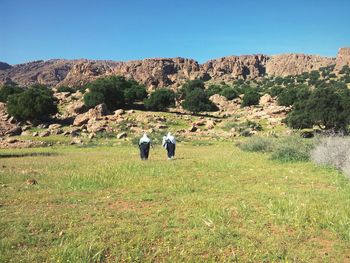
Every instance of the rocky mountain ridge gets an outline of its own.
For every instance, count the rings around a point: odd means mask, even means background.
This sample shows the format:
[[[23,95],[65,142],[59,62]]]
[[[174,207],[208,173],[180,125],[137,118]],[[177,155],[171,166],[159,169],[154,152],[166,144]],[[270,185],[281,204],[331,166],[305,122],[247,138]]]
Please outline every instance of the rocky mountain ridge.
[[[36,61],[12,66],[4,62],[0,62],[0,84],[12,82],[25,86],[37,83],[44,84],[48,86],[59,86],[63,85],[72,86],[81,86],[99,77],[111,75],[121,75],[128,78],[132,78],[144,84],[150,89],[161,87],[171,86],[175,88],[179,86],[188,79],[200,78],[204,80],[223,81],[230,81],[241,78],[244,79],[254,79],[268,75],[282,76],[295,75],[335,64],[335,70],[339,70],[345,65],[350,65],[350,48],[340,48],[336,58],[323,57],[315,55],[295,54],[285,54],[269,56],[261,54],[253,55],[229,56],[211,60],[201,64],[192,59],[182,58],[159,58],[139,60],[123,62],[81,59],[75,60],[56,59],[45,61]]]

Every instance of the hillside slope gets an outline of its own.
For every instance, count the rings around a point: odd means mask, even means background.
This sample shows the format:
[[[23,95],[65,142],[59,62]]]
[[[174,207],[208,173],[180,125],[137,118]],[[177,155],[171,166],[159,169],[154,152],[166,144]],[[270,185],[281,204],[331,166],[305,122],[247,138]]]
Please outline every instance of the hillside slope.
[[[53,86],[67,85],[70,86],[81,86],[99,77],[109,75],[121,75],[132,78],[143,83],[150,89],[169,86],[177,87],[188,79],[200,78],[204,80],[225,81],[229,81],[240,78],[247,79],[255,79],[267,75],[285,76],[298,74],[334,64],[336,64],[335,70],[339,70],[342,66],[350,64],[350,48],[340,48],[337,58],[331,58],[314,55],[296,54],[286,54],[270,56],[266,55],[255,55],[229,56],[211,60],[201,64],[192,59],[180,58],[157,58],[124,62],[78,59],[80,60],[69,60],[57,59],[45,61],[36,61],[12,66],[5,63],[1,63],[0,70],[0,83],[14,82],[25,86],[37,83]]]

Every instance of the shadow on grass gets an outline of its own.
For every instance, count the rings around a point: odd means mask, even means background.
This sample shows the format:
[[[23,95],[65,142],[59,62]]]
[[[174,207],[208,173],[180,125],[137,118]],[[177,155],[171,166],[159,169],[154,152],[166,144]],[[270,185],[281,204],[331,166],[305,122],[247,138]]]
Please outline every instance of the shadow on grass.
[[[25,157],[42,156],[55,156],[59,155],[57,153],[43,152],[38,152],[34,153],[21,153],[17,154],[17,153],[10,154],[6,154],[0,153],[0,159],[3,158],[14,158]]]

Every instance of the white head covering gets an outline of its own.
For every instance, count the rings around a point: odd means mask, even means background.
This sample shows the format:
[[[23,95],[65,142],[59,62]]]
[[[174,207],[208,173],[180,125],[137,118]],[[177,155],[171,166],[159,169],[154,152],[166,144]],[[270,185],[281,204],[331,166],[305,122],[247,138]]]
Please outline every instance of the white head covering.
[[[166,140],[169,140],[171,143],[176,144],[176,141],[174,136],[169,132],[168,133],[166,137]]]
[[[150,139],[147,135],[145,132],[139,141],[139,144],[146,143],[150,143]]]

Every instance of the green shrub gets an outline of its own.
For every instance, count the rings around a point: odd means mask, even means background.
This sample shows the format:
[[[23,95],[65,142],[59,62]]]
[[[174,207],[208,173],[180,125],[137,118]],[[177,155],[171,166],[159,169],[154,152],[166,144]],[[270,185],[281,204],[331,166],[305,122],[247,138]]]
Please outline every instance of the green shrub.
[[[273,149],[273,143],[271,139],[270,138],[258,137],[252,137],[241,144],[237,146],[243,151],[256,152],[271,152]]]
[[[188,92],[187,91],[186,97],[182,104],[183,108],[190,111],[195,114],[199,112],[208,111],[215,111],[218,109],[216,105],[211,101],[209,100],[208,96],[203,89],[197,88],[196,88],[192,90]]]
[[[235,89],[231,87],[227,87],[229,86],[225,87],[221,92],[220,95],[224,96],[225,97],[229,100],[232,100],[238,97],[239,95],[238,91]]]
[[[95,107],[97,105],[105,102],[105,98],[103,93],[101,92],[89,92],[84,95],[84,102],[85,106],[89,107]]]
[[[131,104],[135,102],[136,101],[142,101],[146,98],[148,94],[145,87],[142,85],[134,84],[129,88],[124,90],[125,101],[126,103]]]
[[[51,91],[44,86],[40,85],[34,85],[28,89],[18,94],[10,95],[8,101],[7,106],[7,110],[9,114],[17,119],[22,120],[40,119],[48,116],[57,112],[57,106],[55,100]]]
[[[0,102],[7,102],[9,96],[11,95],[20,93],[24,91],[25,90],[15,85],[5,85],[0,88]]]
[[[273,97],[274,97],[278,96],[282,91],[283,93],[284,88],[280,86],[274,86],[270,88],[268,93]]]
[[[253,105],[257,105],[259,103],[260,95],[257,91],[253,90],[251,90],[246,93],[245,94],[242,101],[241,107],[249,106]]]
[[[313,147],[313,141],[308,139],[304,139],[297,137],[292,136],[278,140],[272,152],[271,159],[283,162],[293,162],[308,161],[310,158],[310,153]]]
[[[205,90],[207,94],[209,97],[216,94],[220,94],[222,91],[222,86],[220,85],[215,85],[213,84],[209,86],[208,89]]]
[[[205,88],[204,82],[203,81],[199,79],[194,79],[196,80],[190,80],[185,83],[178,92],[178,95],[179,99],[185,99],[187,95],[187,94],[196,89],[199,89],[204,90]]]
[[[294,105],[294,110],[287,115],[286,121],[287,125],[293,128],[299,129],[302,128],[312,128],[312,126],[316,125],[326,130],[347,131],[347,128],[350,123],[350,90],[337,86],[327,86],[323,87],[319,87],[313,90],[309,95],[301,96]]]
[[[157,90],[152,93],[151,93],[150,97],[144,100],[144,102],[145,108],[149,110],[160,111],[166,110],[167,108],[175,106],[175,93],[171,90],[163,88]]]
[[[57,88],[57,92],[66,92],[73,93],[76,91],[72,88],[67,86],[61,86]]]
[[[93,107],[101,103],[105,103],[109,110],[113,110],[117,108],[121,108],[127,104],[131,104],[137,101],[142,101],[146,97],[147,93],[144,86],[139,84],[133,80],[128,80],[123,77],[119,76],[112,76],[98,79],[86,85],[90,92],[84,94],[84,101],[85,105],[89,107]]]

